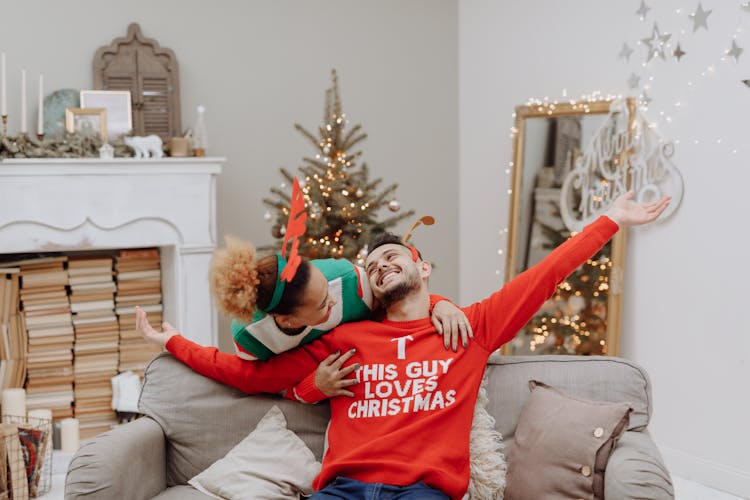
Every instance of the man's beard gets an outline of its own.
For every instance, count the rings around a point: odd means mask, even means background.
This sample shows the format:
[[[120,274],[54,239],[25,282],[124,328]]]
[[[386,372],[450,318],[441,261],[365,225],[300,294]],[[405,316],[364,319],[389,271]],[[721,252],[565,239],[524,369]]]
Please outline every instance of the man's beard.
[[[379,299],[379,301],[385,309],[407,297],[411,293],[419,289],[421,284],[419,276],[414,272],[405,272],[404,280],[397,284],[390,289],[386,290]]]

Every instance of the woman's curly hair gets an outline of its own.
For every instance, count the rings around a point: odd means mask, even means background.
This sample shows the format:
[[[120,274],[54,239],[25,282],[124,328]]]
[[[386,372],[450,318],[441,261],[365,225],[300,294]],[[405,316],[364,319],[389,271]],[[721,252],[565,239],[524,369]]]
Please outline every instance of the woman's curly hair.
[[[229,235],[225,239],[226,248],[214,250],[210,271],[211,290],[218,307],[222,313],[238,319],[246,323],[251,322],[256,309],[265,310],[271,302],[278,282],[278,261],[275,253],[258,259],[253,243],[240,240]],[[278,314],[291,314],[302,304],[306,287],[310,280],[312,266],[307,258],[302,257],[302,262],[291,281],[287,283],[279,302],[272,311]]]
[[[256,308],[258,297],[259,273],[255,246],[249,242],[245,242],[228,235],[225,239],[226,248],[215,250],[211,264],[210,273],[210,280],[213,295],[218,307],[223,313],[247,322],[251,321],[254,312]]]

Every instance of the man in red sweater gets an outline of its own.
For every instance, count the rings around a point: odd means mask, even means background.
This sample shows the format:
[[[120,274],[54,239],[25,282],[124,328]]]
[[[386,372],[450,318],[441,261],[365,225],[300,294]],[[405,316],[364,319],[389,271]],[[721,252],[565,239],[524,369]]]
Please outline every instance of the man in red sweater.
[[[146,338],[166,346],[167,350],[196,371],[249,393],[276,392],[300,382],[333,352],[352,352],[358,383],[350,388],[355,397],[332,397],[328,448],[320,475],[314,480],[314,499],[337,498],[461,498],[467,490],[469,479],[469,438],[474,406],[486,362],[490,354],[512,338],[554,292],[558,284],[595,253],[616,233],[619,227],[642,224],[655,220],[669,204],[668,196],[646,204],[631,203],[632,193],[619,197],[607,213],[552,252],[546,259],[513,279],[489,297],[463,309],[474,331],[474,340],[460,352],[447,351],[435,339],[436,332],[429,317],[428,279],[432,270],[430,263],[417,257],[416,252],[396,241],[382,243],[370,251],[365,267],[375,297],[386,307],[386,318],[381,322],[366,321],[344,324],[314,342],[266,361],[245,362],[233,355],[192,343],[169,326],[163,334],[150,328],[143,312],[139,312],[138,326]]]

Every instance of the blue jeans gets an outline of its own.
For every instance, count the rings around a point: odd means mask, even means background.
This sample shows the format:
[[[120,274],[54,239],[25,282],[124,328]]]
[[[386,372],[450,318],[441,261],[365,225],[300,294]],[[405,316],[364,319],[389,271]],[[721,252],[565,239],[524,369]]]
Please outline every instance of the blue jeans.
[[[314,493],[309,500],[327,500],[331,499],[360,500],[449,500],[448,496],[438,490],[429,487],[422,482],[418,482],[407,486],[397,486],[378,483],[368,483],[343,477],[338,477],[323,489]]]

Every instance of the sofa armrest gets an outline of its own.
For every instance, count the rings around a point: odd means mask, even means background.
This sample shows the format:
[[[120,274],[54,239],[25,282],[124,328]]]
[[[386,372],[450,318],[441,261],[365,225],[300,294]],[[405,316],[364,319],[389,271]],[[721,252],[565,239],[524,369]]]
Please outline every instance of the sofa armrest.
[[[120,498],[137,499],[145,499],[154,497],[166,488],[166,446],[164,434],[160,426],[148,416],[136,420],[108,431],[83,444],[72,458],[67,473],[65,485],[65,500],[83,499],[90,500],[97,499],[108,500]]]
[[[633,499],[674,500],[674,491],[672,481],[656,446],[647,431],[626,431],[618,441],[608,461],[605,472],[605,498],[620,499],[624,500]]]

